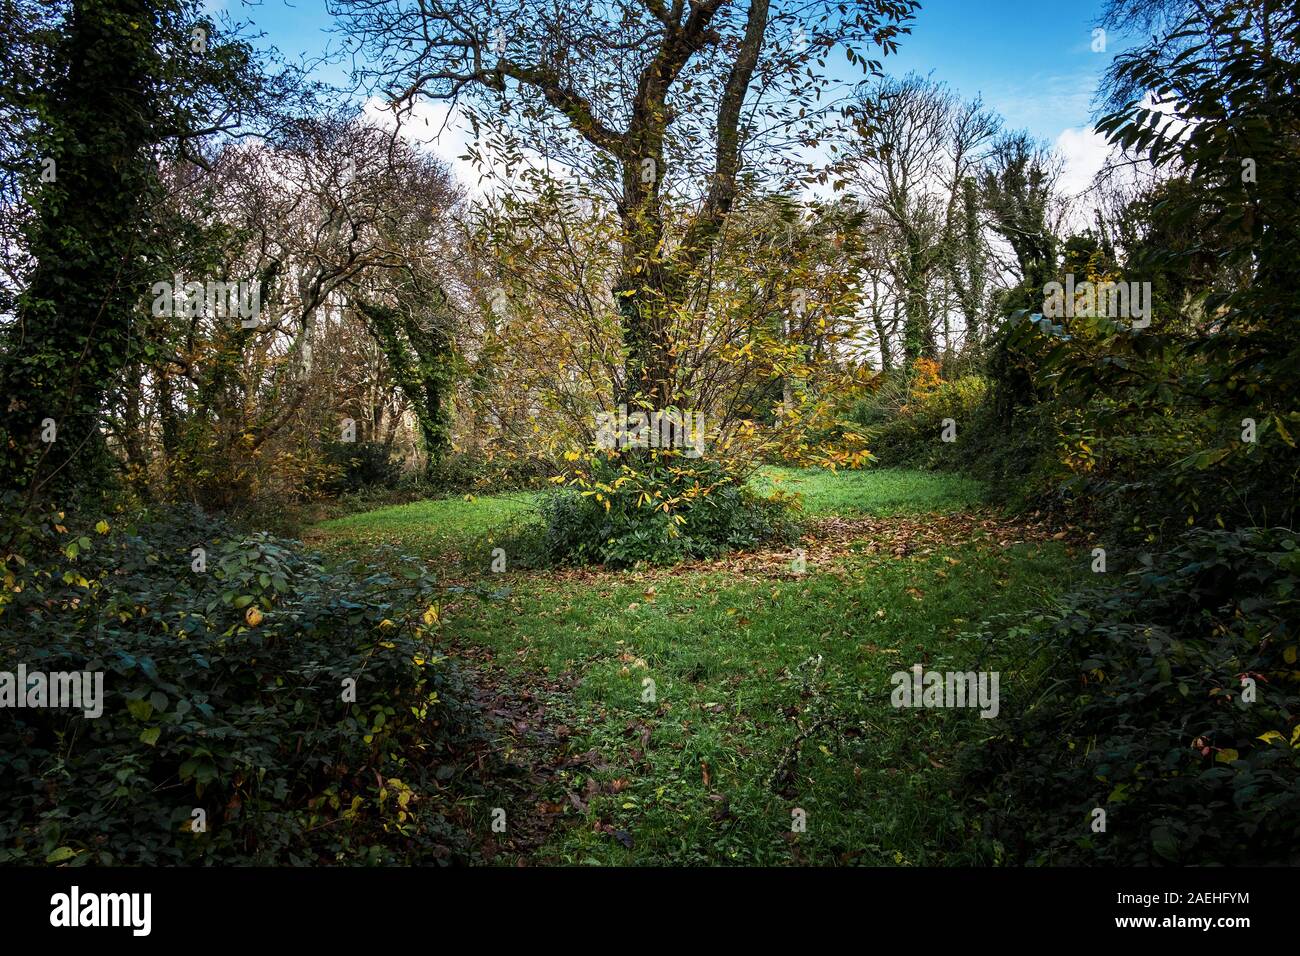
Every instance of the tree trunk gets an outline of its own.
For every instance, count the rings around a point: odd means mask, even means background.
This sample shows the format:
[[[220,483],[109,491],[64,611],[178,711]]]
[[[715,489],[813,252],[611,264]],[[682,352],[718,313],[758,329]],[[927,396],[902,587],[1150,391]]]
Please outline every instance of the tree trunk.
[[[146,157],[149,144],[156,139],[156,119],[149,87],[158,10],[154,0],[76,0],[69,15],[68,28],[54,52],[54,62],[62,74],[47,100],[40,148],[53,163],[54,181],[37,183],[30,198],[35,215],[28,230],[30,252],[35,262],[30,284],[19,300],[17,321],[8,329],[0,373],[0,488],[29,488],[29,502],[77,483],[91,484],[105,459],[99,423],[104,396],[126,361],[132,314],[148,288],[139,270],[145,200],[154,182]]]

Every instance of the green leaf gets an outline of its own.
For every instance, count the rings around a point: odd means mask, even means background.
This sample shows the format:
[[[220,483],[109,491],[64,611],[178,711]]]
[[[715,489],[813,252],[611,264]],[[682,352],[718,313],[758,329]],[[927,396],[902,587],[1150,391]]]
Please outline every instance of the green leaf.
[[[62,846],[57,848],[47,855],[45,862],[50,863],[58,863],[72,858],[77,854],[73,848],[66,846]]]
[[[157,727],[150,727],[142,731],[139,736],[140,741],[150,746],[155,746],[161,734],[161,728]]]
[[[1177,860],[1178,844],[1176,839],[1167,827],[1156,827],[1152,832],[1152,846],[1156,853],[1166,860],[1172,861]]]

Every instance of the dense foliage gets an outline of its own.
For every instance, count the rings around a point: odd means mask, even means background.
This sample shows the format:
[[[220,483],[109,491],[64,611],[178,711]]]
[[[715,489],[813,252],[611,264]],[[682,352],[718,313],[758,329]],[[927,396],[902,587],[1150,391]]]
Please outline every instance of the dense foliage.
[[[862,426],[873,455],[882,462],[930,467],[954,467],[954,445],[969,441],[965,433],[987,392],[987,380],[979,374],[971,373],[944,380],[937,363],[921,357],[911,367],[883,375],[876,389],[849,409],[850,418]]]
[[[33,527],[5,563],[0,608],[0,670],[103,672],[105,700],[99,718],[61,709],[3,709],[0,718],[0,861],[151,865],[183,863],[382,863],[468,859],[465,817],[447,796],[447,785],[474,742],[476,719],[454,666],[431,647],[438,618],[434,581],[418,564],[395,562],[391,572],[327,564],[295,543],[262,534],[245,534],[192,510],[150,515],[118,528],[68,529],[57,515]]]
[[[618,456],[595,454],[571,475],[569,488],[541,499],[543,551],[552,561],[607,564],[618,568],[638,563],[665,564],[791,539],[796,529],[790,502],[777,495],[765,499],[746,486],[743,477],[712,459],[690,459],[675,453],[654,452],[639,458],[622,459]]]
[[[1118,587],[1088,589],[1072,595],[1038,631],[1044,657],[1053,662],[1036,683],[1013,690],[1015,698],[1004,703],[1010,720],[967,762],[978,767],[968,779],[988,817],[985,835],[999,842],[1008,863],[1092,865],[1296,863],[1300,837],[1300,708],[1300,589],[1300,537],[1291,531],[1194,531],[1178,549],[1143,560]],[[1104,830],[1094,830],[1097,809],[1105,811]]]
[[[325,446],[324,461],[333,474],[325,487],[329,491],[336,494],[372,489],[390,488],[397,483],[400,475],[400,463],[394,460],[390,448],[379,442],[333,442]]]

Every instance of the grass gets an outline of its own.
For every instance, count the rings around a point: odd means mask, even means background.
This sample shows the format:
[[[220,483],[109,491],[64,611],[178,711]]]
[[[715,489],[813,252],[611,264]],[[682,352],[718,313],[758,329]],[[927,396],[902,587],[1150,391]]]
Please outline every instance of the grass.
[[[514,492],[500,495],[451,497],[383,507],[328,520],[315,525],[307,537],[353,550],[393,544],[419,556],[437,557],[490,545],[490,536],[512,518],[525,517],[534,511],[538,492]],[[765,467],[750,481],[754,487],[765,494],[777,489],[801,496],[805,513],[813,516],[869,514],[881,516],[957,511],[976,507],[983,502],[982,486],[976,481],[956,476],[903,469],[883,469],[855,472]]]
[[[891,676],[921,662],[927,670],[998,670],[1003,710],[1025,693],[1035,657],[1026,637],[992,646],[980,621],[999,615],[1020,619],[1071,582],[1080,563],[1058,542],[1001,546],[993,537],[920,548],[901,556],[863,542],[843,542],[808,566],[807,573],[735,573],[723,565],[643,572],[519,573],[494,578],[496,600],[463,591],[448,608],[440,634],[449,647],[488,649],[511,683],[544,701],[550,723],[571,755],[596,755],[563,763],[542,792],[506,808],[511,820],[542,807],[558,822],[546,843],[532,852],[532,862],[623,864],[706,864],[849,863],[903,865],[993,862],[999,850],[980,838],[960,799],[955,764],[963,749],[978,746],[985,725],[975,710],[895,709],[890,705]],[[922,526],[930,513],[966,511],[981,501],[979,484],[956,477],[896,470],[847,473],[766,469],[755,482],[800,491],[810,514],[868,514]],[[325,522],[316,533],[348,547],[384,542],[425,554],[480,545],[501,520],[526,512],[532,496],[518,494],[416,503]],[[806,831],[792,832],[796,811],[803,811]]]
[[[360,551],[386,545],[396,546],[408,553],[429,558],[465,553],[490,543],[492,532],[514,517],[530,515],[535,507],[536,494],[531,492],[514,492],[500,495],[451,497],[386,507],[329,520],[315,525],[306,536],[310,541],[327,543],[342,550]]]
[[[793,580],[738,580],[723,574],[645,576],[559,583],[543,578],[525,581],[503,602],[484,601],[449,620],[447,637],[488,647],[517,674],[574,672],[580,680],[572,699],[551,704],[573,730],[571,751],[597,750],[610,766],[593,774],[596,789],[583,812],[564,808],[573,821],[542,855],[566,863],[645,864],[839,862],[931,864],[944,861],[972,835],[951,788],[954,752],[978,740],[980,719],[972,712],[892,709],[890,675],[919,662],[939,670],[1003,669],[1002,694],[1012,691],[1024,648],[1000,648],[990,657],[970,613],[1011,613],[1033,607],[1060,579],[1068,559],[1060,545],[993,551],[968,547],[901,559],[849,554],[840,565]],[[573,771],[562,783],[565,793],[590,793],[586,772]],[[797,755],[790,751],[798,734],[820,720],[831,721],[808,737]],[[807,813],[807,832],[791,841],[792,811]],[[791,779],[783,786],[768,783],[784,761],[791,761]],[[594,826],[597,821],[631,836],[631,849]],[[654,702],[642,699],[653,680]]]
[[[833,472],[817,469],[766,467],[753,478],[752,485],[765,493],[775,489],[802,494],[805,512],[812,515],[836,514],[841,515],[868,514],[885,516],[966,510],[984,504],[984,491],[980,482],[959,476],[896,468]]]

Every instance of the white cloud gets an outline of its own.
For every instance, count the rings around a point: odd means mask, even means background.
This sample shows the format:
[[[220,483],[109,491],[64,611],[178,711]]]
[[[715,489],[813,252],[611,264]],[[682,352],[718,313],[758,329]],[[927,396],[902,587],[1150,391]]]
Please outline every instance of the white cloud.
[[[421,150],[432,153],[449,165],[459,181],[468,188],[479,192],[480,170],[469,160],[465,159],[474,140],[473,132],[464,118],[447,103],[433,100],[421,100],[416,102],[408,115],[402,119],[401,137]],[[369,97],[363,105],[363,115],[383,128],[392,129],[395,124],[393,112],[384,101],[377,97]]]
[[[1054,146],[1065,162],[1060,183],[1062,191],[1069,196],[1077,196],[1090,186],[1093,179],[1111,156],[1113,151],[1104,136],[1091,127],[1066,128],[1058,135]]]
[[[432,154],[447,163],[456,179],[472,194],[480,197],[494,193],[503,182],[519,183],[523,167],[511,169],[498,153],[483,139],[476,138],[469,122],[459,108],[439,100],[423,99],[417,101],[403,118],[400,133],[401,137],[416,148]],[[367,119],[386,129],[393,129],[395,122],[393,112],[381,98],[371,96],[363,105],[362,112]],[[521,157],[523,164],[547,169],[560,178],[576,178],[574,171],[562,163],[544,160],[534,152],[525,148]],[[481,165],[468,158],[472,146],[478,150]]]

